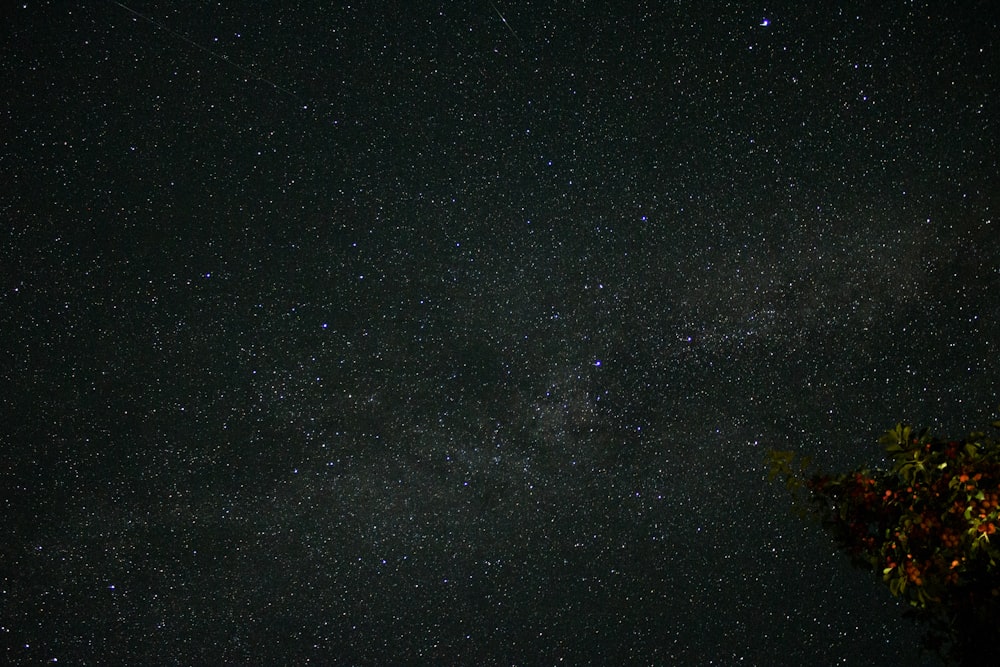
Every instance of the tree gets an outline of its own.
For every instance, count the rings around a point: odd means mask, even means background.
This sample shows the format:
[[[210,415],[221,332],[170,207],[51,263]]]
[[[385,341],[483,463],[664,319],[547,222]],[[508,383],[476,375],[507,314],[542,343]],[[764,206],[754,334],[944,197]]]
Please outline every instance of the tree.
[[[822,474],[812,471],[810,461],[796,458],[794,452],[769,452],[770,479],[783,478],[801,512],[818,519],[857,566],[875,571],[893,595],[909,601],[909,615],[925,625],[924,645],[947,661],[962,665],[994,664],[998,652],[993,642],[1000,629],[1000,478],[1000,441],[978,431],[961,440],[940,439],[899,423],[879,439],[893,462],[889,470],[872,470],[866,467],[848,473]]]

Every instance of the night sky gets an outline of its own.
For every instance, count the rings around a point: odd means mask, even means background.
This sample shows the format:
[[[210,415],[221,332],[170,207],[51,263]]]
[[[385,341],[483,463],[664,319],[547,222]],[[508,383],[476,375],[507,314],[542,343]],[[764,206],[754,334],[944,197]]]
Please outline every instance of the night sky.
[[[793,448],[836,470],[882,461],[877,435],[900,419],[959,436],[994,419],[1000,396],[1000,11],[993,2],[489,2],[136,2],[25,2],[2,10],[0,149],[0,434],[3,517],[0,545],[0,649],[7,664],[132,665],[898,665],[937,664],[917,651],[918,633],[874,575],[852,569],[822,530],[792,516],[780,486],[766,481],[765,451]]]

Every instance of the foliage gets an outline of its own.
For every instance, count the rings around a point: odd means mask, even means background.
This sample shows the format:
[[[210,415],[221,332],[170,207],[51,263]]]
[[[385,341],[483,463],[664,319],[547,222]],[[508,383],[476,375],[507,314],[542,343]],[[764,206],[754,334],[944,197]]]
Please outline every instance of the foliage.
[[[982,633],[994,634],[1000,625],[1000,534],[1000,441],[976,431],[963,440],[942,440],[899,423],[879,439],[893,463],[889,471],[863,468],[845,474],[807,474],[810,465],[790,452],[769,452],[770,476],[783,478],[800,510],[817,518],[858,566],[876,571],[893,595],[908,601],[912,615],[927,625],[927,643],[940,654],[965,665],[981,658]]]

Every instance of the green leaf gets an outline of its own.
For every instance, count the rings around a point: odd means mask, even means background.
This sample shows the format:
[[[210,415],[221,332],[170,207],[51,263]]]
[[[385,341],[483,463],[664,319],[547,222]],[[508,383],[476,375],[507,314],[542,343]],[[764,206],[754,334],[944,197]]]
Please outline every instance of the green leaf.
[[[786,451],[770,450],[767,454],[767,460],[769,469],[768,476],[769,481],[773,481],[777,476],[790,476],[793,474],[792,467],[792,463],[795,457],[795,451]]]
[[[906,441],[904,433],[910,431],[908,426],[905,431],[900,421],[894,428],[887,431],[878,439],[879,443],[889,446],[897,446],[901,443]]]

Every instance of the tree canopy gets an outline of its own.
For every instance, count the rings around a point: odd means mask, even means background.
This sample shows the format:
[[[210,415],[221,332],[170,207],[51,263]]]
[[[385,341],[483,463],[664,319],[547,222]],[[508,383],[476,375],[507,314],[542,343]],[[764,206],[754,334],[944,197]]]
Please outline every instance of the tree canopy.
[[[919,431],[900,423],[879,438],[893,464],[885,471],[864,467],[845,473],[824,473],[813,470],[810,462],[784,450],[769,452],[770,477],[783,479],[801,510],[820,521],[856,565],[876,572],[892,594],[909,602],[909,614],[925,625],[925,646],[946,660],[959,664],[989,664],[984,657],[994,651],[993,639],[1000,630],[1000,464],[1000,441],[977,431],[962,439],[938,439],[927,428]]]

